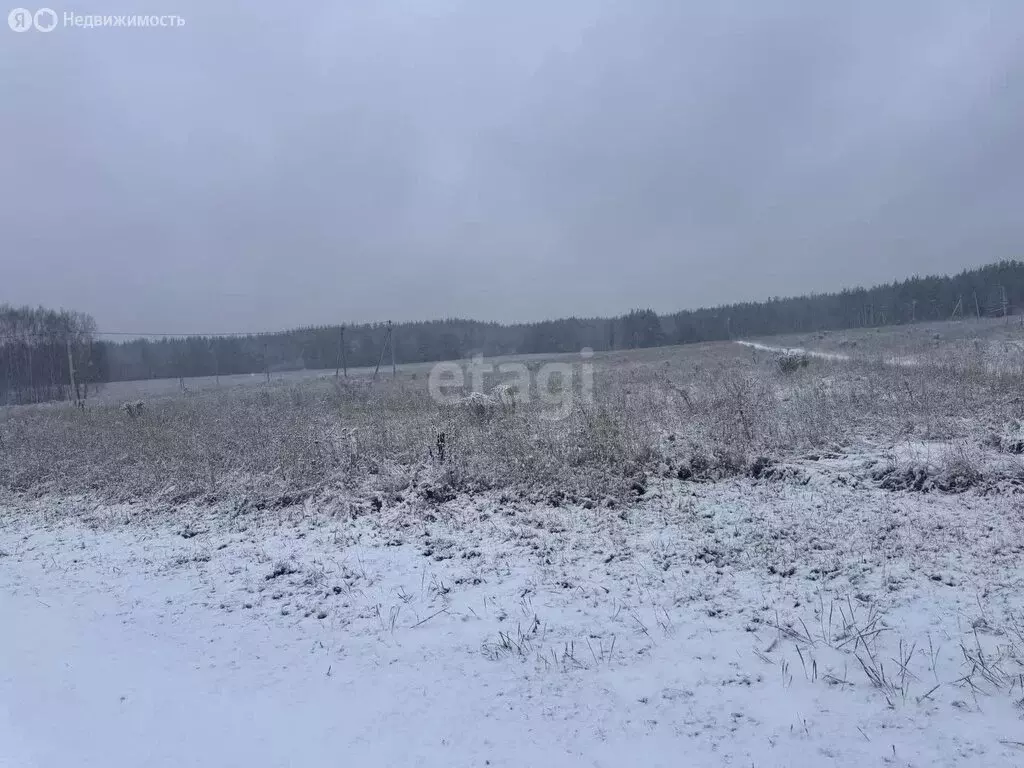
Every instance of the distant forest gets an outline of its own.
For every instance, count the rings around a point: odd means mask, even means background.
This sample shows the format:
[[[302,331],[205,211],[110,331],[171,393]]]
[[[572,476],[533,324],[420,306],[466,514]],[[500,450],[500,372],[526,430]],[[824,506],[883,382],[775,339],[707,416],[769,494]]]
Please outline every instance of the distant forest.
[[[577,352],[586,346],[596,350],[616,350],[804,332],[893,325],[960,317],[1009,315],[1024,309],[1024,262],[1013,259],[962,272],[954,276],[925,276],[878,286],[683,311],[661,316],[647,308],[610,318],[570,318],[512,325],[456,319],[394,324],[393,331],[394,355],[398,364],[457,359],[478,353],[488,356],[516,354]],[[119,341],[105,340],[90,317],[81,313],[0,305],[0,402],[15,403],[82,397],[82,389],[106,381],[241,374],[307,369],[333,369],[345,362],[349,368],[377,365],[388,330],[385,323],[345,325],[342,344],[341,326],[311,327],[259,335],[207,336]],[[78,393],[72,390],[72,371]],[[390,365],[390,350],[384,364]]]

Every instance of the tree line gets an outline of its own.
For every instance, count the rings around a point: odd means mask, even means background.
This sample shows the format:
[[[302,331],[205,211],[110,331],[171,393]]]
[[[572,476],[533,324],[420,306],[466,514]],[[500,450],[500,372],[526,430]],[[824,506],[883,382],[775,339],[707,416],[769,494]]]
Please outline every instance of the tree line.
[[[107,364],[108,346],[96,341],[96,324],[92,316],[79,312],[27,307],[16,308],[6,304],[0,304],[0,403],[13,404],[35,403],[63,399],[82,401],[88,396],[89,389],[109,379]]]
[[[1003,261],[949,276],[919,276],[873,287],[688,310],[660,316],[651,309],[637,309],[615,318],[570,318],[509,325],[461,319],[452,319],[394,324],[392,332],[395,362],[410,363],[457,359],[480,353],[488,357],[517,354],[578,352],[585,347],[600,351],[726,340],[736,338],[902,324],[960,317],[1009,315],[1024,307],[1024,261]],[[342,326],[309,327],[267,334],[99,341],[93,319],[80,313],[0,306],[0,387],[0,401],[21,402],[72,396],[66,350],[70,338],[73,365],[81,385],[106,381],[259,373],[303,369],[332,369],[345,362],[349,368],[376,366],[389,331],[385,323],[358,324]]]

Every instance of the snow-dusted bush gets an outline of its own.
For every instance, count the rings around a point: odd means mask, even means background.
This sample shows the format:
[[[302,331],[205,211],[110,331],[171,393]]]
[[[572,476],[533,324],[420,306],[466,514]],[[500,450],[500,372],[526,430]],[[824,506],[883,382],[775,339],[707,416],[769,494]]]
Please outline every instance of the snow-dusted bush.
[[[503,383],[494,387],[490,394],[502,407],[505,412],[509,412],[514,411],[517,405],[523,403],[527,400],[528,393],[521,392],[518,386],[513,384]]]
[[[476,419],[482,421],[487,421],[502,411],[502,406],[498,399],[480,392],[471,392],[470,394],[462,398],[458,401],[457,406]]]
[[[121,405],[121,410],[131,417],[136,418],[144,413],[145,403],[141,400],[136,400],[134,401],[126,402]]]
[[[787,350],[776,355],[775,362],[778,368],[781,372],[786,374],[793,373],[808,366],[810,361],[810,356],[805,352],[794,350]]]
[[[993,435],[990,442],[993,446],[1004,452],[1019,455],[1024,453],[1024,423],[1018,420],[1016,420],[1004,426],[1002,431]]]

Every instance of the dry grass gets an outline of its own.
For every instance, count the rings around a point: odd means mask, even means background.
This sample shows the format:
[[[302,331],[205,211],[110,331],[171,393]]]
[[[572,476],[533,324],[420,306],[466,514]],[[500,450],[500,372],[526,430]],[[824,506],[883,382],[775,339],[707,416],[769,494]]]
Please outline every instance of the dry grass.
[[[370,383],[327,380],[188,394],[151,400],[137,414],[112,406],[7,408],[0,416],[0,485],[19,492],[94,493],[109,499],[228,500],[259,506],[287,505],[336,486],[396,495],[429,485],[451,491],[498,488],[551,492],[589,499],[628,494],[639,476],[650,472],[688,477],[715,476],[746,472],[802,451],[840,449],[866,439],[883,443],[911,439],[961,441],[945,461],[956,475],[975,483],[979,470],[971,462],[973,448],[1024,416],[1024,404],[1015,377],[991,371],[979,361],[942,354],[909,366],[812,358],[785,373],[770,355],[724,344],[702,356],[637,361],[616,359],[599,364],[593,401],[578,399],[556,420],[548,407],[534,401],[485,415],[432,401],[423,380]]]
[[[792,656],[784,653],[784,645],[791,648],[808,682],[821,681],[832,687],[851,687],[865,683],[877,690],[889,708],[933,703],[940,697],[950,698],[960,706],[964,692],[979,707],[984,697],[1009,697],[1017,707],[1024,707],[1024,628],[1020,615],[1007,615],[1002,626],[994,626],[980,616],[962,636],[943,646],[936,646],[931,635],[910,641],[889,622],[889,616],[874,601],[863,605],[852,599],[831,599],[828,603],[820,596],[812,629],[802,619],[785,625],[778,621],[770,626],[778,633],[766,649],[754,648],[754,654],[765,664],[778,665],[784,678],[792,679]],[[850,673],[859,670],[861,675]]]
[[[654,441],[655,419],[640,417],[643,407],[619,408],[620,403],[601,399],[576,406],[563,420],[550,420],[541,406],[521,408],[489,418],[432,401],[423,387],[384,384],[370,387],[322,381],[299,385],[203,394],[151,401],[139,416],[109,405],[82,410],[52,407],[9,409],[0,425],[1,482],[5,487],[25,492],[91,492],[121,500],[159,497],[170,501],[247,499],[259,505],[292,503],[333,486],[365,487],[369,492],[400,492],[423,480],[458,490],[480,487],[560,487],[568,491],[621,492],[628,475],[643,463],[644,453]],[[439,455],[438,440],[444,434],[444,457]]]

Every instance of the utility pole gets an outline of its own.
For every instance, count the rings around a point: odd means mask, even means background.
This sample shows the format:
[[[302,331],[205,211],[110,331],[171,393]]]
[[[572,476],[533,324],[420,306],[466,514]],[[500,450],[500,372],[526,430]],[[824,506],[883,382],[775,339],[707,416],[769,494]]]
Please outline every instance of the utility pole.
[[[1005,320],[1007,316],[1008,303],[1005,288],[1005,286],[1000,286],[1001,292],[1001,303],[1002,313]]]
[[[338,361],[336,365],[336,379],[339,374],[339,364],[344,371],[345,378],[347,378],[347,367],[344,337],[345,326],[343,324],[340,328],[339,337],[339,350]]]
[[[69,395],[69,401],[74,397],[77,404],[77,389],[70,335],[70,327],[66,337],[66,347],[68,363],[70,384]]]
[[[976,317],[980,320],[980,307],[977,295],[976,289],[973,293],[974,297],[974,301],[976,309]]]
[[[388,321],[389,329],[389,343],[391,354],[391,360],[393,376],[394,381],[397,377],[395,354],[394,333],[390,320]]]
[[[33,367],[33,360],[32,353],[33,345],[29,339],[27,343],[28,363],[29,371],[28,369],[29,389],[33,398],[35,395],[35,391]]]
[[[379,369],[381,365],[391,337],[391,321],[389,320],[387,325],[387,329],[376,368],[373,376],[373,380],[376,380],[378,375]]]
[[[265,341],[263,348],[264,352],[264,362],[266,381],[269,385],[270,379],[269,365],[268,352],[268,345]]]

